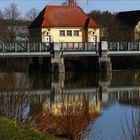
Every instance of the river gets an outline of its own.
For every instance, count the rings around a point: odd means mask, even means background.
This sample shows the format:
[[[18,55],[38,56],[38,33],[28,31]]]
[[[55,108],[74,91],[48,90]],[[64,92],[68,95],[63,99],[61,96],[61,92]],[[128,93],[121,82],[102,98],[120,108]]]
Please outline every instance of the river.
[[[24,73],[0,73],[0,115],[4,116],[10,119],[21,122],[26,122],[39,129],[44,132],[48,132],[53,133],[60,136],[67,136],[72,139],[76,139],[80,136],[82,140],[124,140],[139,139],[140,131],[139,127],[140,121],[140,71],[136,70],[130,71],[114,71],[110,74],[88,73],[69,73],[57,75],[40,74],[38,73],[34,74]]]

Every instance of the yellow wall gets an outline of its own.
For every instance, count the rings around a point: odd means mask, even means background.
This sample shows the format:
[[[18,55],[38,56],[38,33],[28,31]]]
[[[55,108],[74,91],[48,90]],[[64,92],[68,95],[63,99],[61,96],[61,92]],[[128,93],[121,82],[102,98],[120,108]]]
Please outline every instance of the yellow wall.
[[[100,42],[100,29],[98,28],[88,28],[88,42],[92,42],[91,38],[92,40],[92,37],[96,36],[97,40],[97,42]]]
[[[47,28],[43,28],[42,31],[42,39],[43,43],[45,40],[44,39],[46,35],[47,30],[48,31],[50,36],[51,36],[52,43],[53,42],[82,42],[83,41],[82,38],[82,34],[83,30],[80,28],[50,28],[50,30],[49,32]],[[67,31],[66,33],[65,31],[66,35],[64,36],[60,36],[59,34],[60,30],[66,30],[64,31],[71,30],[72,30],[72,34],[74,30],[79,30],[79,36],[72,36],[74,35],[70,36],[67,36]]]
[[[139,23],[135,26],[134,31],[134,40],[136,41],[140,40],[140,20]]]
[[[49,28],[51,29],[46,28],[42,28],[42,42],[45,42],[45,36],[47,36],[47,31],[51,37],[51,41],[54,42],[86,42],[85,37],[86,33],[85,35],[85,31],[84,29],[79,27],[80,28],[66,28],[62,27],[64,28]],[[91,42],[91,38],[93,35],[93,31],[95,32],[94,35],[98,36],[97,37],[97,42],[101,41],[100,40],[100,31],[99,29],[89,28],[88,31],[88,40],[86,41]],[[66,33],[65,36],[60,36],[60,30],[66,30],[64,31],[71,30],[72,30],[72,34],[74,30],[79,30],[79,36],[73,36],[75,35],[69,36],[67,36],[67,32],[64,33]]]

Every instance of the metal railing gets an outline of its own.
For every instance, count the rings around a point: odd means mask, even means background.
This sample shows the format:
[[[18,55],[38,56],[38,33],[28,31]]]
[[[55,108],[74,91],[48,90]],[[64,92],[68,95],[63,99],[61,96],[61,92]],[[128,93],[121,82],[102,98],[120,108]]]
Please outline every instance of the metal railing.
[[[140,51],[140,42],[109,42],[108,45],[108,51]]]
[[[50,51],[52,50],[54,45],[56,44],[54,43],[48,43],[44,42],[46,43],[34,42],[20,42],[10,43],[6,43],[0,42],[0,52],[28,52],[45,52]],[[63,51],[97,51],[99,47],[97,46],[100,44],[96,43],[88,42],[87,43],[81,42],[63,42],[59,43],[59,49]]]
[[[66,51],[97,51],[99,47],[98,46],[99,44],[98,43],[88,42],[87,43],[81,42],[61,42],[61,50]]]
[[[45,52],[50,51],[51,43],[45,44],[47,43],[33,42],[35,43],[29,42],[22,42],[8,43],[4,43],[0,42],[0,52],[4,52],[2,53],[7,52]]]
[[[91,51],[96,52],[100,51],[99,43],[87,42],[88,43],[80,42],[64,42],[56,43],[52,43],[30,42],[24,42],[6,43],[0,42],[0,51],[1,53],[8,52],[49,52],[54,49],[54,47],[57,43],[59,47],[58,49],[62,51],[76,51],[74,52],[83,51]],[[140,51],[140,42],[108,42],[108,47],[107,51],[126,51],[128,52]]]

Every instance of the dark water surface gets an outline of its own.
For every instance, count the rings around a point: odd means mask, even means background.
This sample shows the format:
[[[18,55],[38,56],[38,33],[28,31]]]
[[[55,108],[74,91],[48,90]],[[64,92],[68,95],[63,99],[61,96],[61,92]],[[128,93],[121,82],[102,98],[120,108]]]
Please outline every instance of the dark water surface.
[[[50,132],[56,135],[65,136],[75,139],[81,136],[83,140],[124,140],[139,139],[140,131],[140,71],[115,71],[111,74],[87,73],[69,73],[58,75],[37,74],[17,73],[0,73],[0,115],[22,122],[28,122],[34,127],[36,127],[45,132]]]

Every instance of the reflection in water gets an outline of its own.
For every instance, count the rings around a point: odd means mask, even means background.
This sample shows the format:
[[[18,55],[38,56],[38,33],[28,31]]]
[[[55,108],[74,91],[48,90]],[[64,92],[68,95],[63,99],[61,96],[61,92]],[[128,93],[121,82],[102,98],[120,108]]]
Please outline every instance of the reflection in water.
[[[89,87],[80,87],[78,81],[75,81],[75,88],[71,85],[65,86],[65,75],[52,75],[49,79],[47,75],[37,75],[33,76],[24,74],[16,73],[8,74],[4,73],[6,74],[1,74],[0,80],[6,83],[0,87],[0,114],[14,120],[21,121],[27,121],[36,127],[37,127],[43,131],[51,132],[57,135],[66,136],[73,139],[78,139],[84,131],[90,130],[90,124],[99,116],[100,112],[100,103],[97,90],[99,89],[90,87],[90,85],[88,82]],[[45,76],[48,80],[43,80]],[[85,83],[80,79],[82,84]],[[68,75],[69,77],[74,76]]]
[[[25,115],[27,108],[28,100],[27,96],[28,98],[27,92],[25,95],[25,89],[29,89],[29,81],[27,79],[26,75],[20,74],[17,73],[17,74],[10,73],[10,74],[1,73],[0,78],[0,111],[0,115],[6,116],[7,117],[11,119],[22,121],[24,117],[25,119],[26,117],[26,113]]]
[[[135,112],[132,113],[132,109],[140,105],[140,71],[127,72],[123,72],[114,72],[109,75],[99,75],[96,73],[89,74],[87,73],[74,74],[76,73],[66,73],[66,75],[61,74],[59,75],[34,74],[30,75],[25,73],[0,73],[0,114],[9,118],[22,122],[26,121],[30,122],[33,126],[37,127],[45,132],[50,132],[56,134],[56,135],[67,136],[72,139],[79,139],[82,134],[82,139],[88,140],[97,139],[114,139],[119,140],[124,139],[129,136],[130,131],[125,131],[128,126],[128,121],[129,123],[129,130],[130,130],[134,127],[131,124],[134,117]],[[115,130],[120,130],[116,132],[113,127],[115,127]],[[100,134],[96,131],[99,130]],[[97,123],[98,125],[98,130],[97,128]],[[137,114],[138,118],[140,118]]]
[[[123,124],[122,123],[123,136],[124,140],[139,140],[140,138],[140,110],[137,108],[136,108],[132,110],[131,115],[131,121],[127,116],[126,114],[125,116],[125,120],[124,120],[127,125],[126,126]]]

